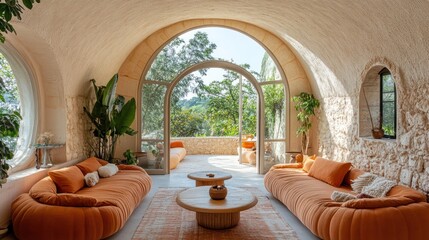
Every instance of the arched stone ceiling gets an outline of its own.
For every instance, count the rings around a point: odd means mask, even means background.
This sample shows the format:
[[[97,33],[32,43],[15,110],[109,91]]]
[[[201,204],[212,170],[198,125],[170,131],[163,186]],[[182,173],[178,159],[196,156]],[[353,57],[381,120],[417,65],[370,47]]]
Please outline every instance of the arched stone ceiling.
[[[312,87],[317,95],[324,97],[358,94],[359,77],[366,63],[375,56],[382,56],[400,66],[405,80],[416,84],[429,78],[429,72],[425,70],[429,61],[427,38],[429,40],[429,1],[425,0],[355,1],[321,0],[279,0],[275,1],[243,0],[230,1],[224,0],[198,1],[184,0],[180,1],[166,0],[159,1],[139,0],[60,0],[43,0],[40,4],[36,4],[33,10],[24,12],[23,21],[15,24],[35,31],[50,45],[55,56],[64,82],[64,91],[67,96],[83,95],[88,88],[88,79],[94,78],[100,83],[106,83],[136,45],[152,33],[164,27],[183,20],[192,19],[216,18],[238,20],[256,25],[273,33],[288,42],[297,54],[301,56],[307,72],[312,78]]]

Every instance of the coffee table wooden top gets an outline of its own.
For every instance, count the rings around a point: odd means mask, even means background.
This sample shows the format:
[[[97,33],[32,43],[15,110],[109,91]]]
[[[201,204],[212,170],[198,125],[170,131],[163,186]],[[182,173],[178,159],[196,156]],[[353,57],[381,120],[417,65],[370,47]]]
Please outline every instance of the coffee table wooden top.
[[[232,175],[229,174],[224,172],[218,171],[200,171],[198,172],[194,172],[187,175],[188,177],[189,178],[198,181],[209,181],[226,180],[232,178]],[[211,174],[209,173],[214,174],[214,177],[210,177],[206,175],[209,174]]]
[[[224,200],[212,200],[209,195],[209,190],[211,186],[202,186],[189,189],[179,193],[176,199],[177,204],[182,207],[186,209],[200,213],[228,213],[239,212],[250,208],[256,205],[258,201],[256,197],[252,195],[249,191],[243,189],[232,187],[228,187],[228,194]]]

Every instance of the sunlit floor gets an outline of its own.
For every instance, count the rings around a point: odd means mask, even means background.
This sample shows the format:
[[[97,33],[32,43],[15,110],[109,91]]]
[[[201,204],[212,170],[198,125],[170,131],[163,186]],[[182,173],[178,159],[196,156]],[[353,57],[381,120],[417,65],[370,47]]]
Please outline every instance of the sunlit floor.
[[[195,181],[187,178],[188,173],[199,171],[222,171],[230,173],[233,177],[225,181],[225,185],[239,187],[255,187],[266,193],[273,206],[284,219],[296,232],[300,239],[318,239],[281,203],[275,199],[265,190],[263,182],[263,175],[257,174],[255,166],[238,163],[238,156],[216,155],[189,155],[168,175],[151,175],[153,182],[151,191],[141,204],[135,211],[126,224],[123,229],[109,239],[121,240],[126,239],[131,239],[154,195],[158,188],[163,187],[195,187]]]

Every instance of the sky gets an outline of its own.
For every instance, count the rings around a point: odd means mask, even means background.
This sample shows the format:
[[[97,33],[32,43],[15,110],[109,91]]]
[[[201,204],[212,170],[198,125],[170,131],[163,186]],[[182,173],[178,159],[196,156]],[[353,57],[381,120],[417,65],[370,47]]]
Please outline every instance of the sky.
[[[250,65],[250,69],[259,73],[262,59],[265,52],[265,49],[254,40],[246,35],[232,29],[217,27],[207,27],[203,28],[200,28],[187,32],[180,36],[183,40],[187,41],[192,38],[197,31],[206,32],[210,41],[218,46],[214,51],[213,56],[216,58],[221,58],[227,60],[233,59],[235,63],[239,65],[246,63]],[[220,80],[224,71],[220,69],[209,69],[206,79],[213,79]]]

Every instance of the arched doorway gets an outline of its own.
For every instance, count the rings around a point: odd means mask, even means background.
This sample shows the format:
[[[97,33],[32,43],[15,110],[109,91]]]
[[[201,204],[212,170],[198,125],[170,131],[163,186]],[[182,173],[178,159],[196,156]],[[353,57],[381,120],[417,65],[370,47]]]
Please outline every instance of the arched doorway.
[[[256,163],[257,173],[265,173],[273,164],[283,161],[286,145],[286,130],[281,131],[276,135],[277,139],[270,139],[266,133],[267,128],[265,124],[265,106],[268,104],[264,101],[268,94],[263,90],[273,85],[281,84],[281,82],[259,81],[248,71],[242,67],[230,62],[218,60],[211,60],[195,64],[187,68],[176,76],[173,81],[167,83],[161,82],[143,81],[142,89],[149,85],[151,90],[158,88],[163,88],[164,96],[164,104],[159,109],[158,115],[162,112],[162,119],[163,129],[156,134],[152,134],[153,132],[146,134],[145,124],[153,124],[154,116],[147,116],[153,114],[148,111],[142,118],[142,141],[147,151],[153,145],[152,150],[158,145],[163,143],[164,149],[164,155],[163,164],[158,165],[157,169],[149,170],[151,173],[165,174],[170,172],[169,166],[170,128],[170,106],[171,96],[174,88],[184,77],[193,72],[201,69],[218,68],[227,69],[236,72],[241,75],[253,85],[257,93],[257,133],[256,150],[257,156]],[[142,102],[149,106],[155,105],[148,98],[148,101],[143,100]],[[286,100],[286,92],[283,86],[282,96]],[[241,152],[241,136],[239,139],[240,154]],[[279,128],[282,123],[278,122],[276,127]],[[281,109],[285,109],[285,106],[276,106]],[[285,116],[279,116],[280,119],[286,119]],[[285,110],[278,114],[285,115]],[[277,143],[273,146],[270,146],[274,143]]]
[[[277,82],[277,84],[266,83],[267,85],[261,84],[262,91],[273,92],[284,92],[286,96],[293,96],[298,94],[303,91],[311,91],[307,76],[298,58],[290,49],[288,45],[279,38],[271,33],[251,24],[233,20],[215,19],[200,20],[196,19],[183,21],[176,23],[159,30],[141,42],[128,57],[121,66],[119,73],[121,79],[118,86],[118,92],[123,95],[140,99],[142,95],[141,86],[143,77],[151,66],[153,60],[165,45],[172,39],[187,31],[201,27],[214,26],[218,26],[225,27],[239,31],[249,36],[261,44],[270,54],[276,62],[282,76],[282,82]],[[295,110],[290,105],[286,97],[283,106],[286,112],[290,113],[285,116],[284,122],[287,141],[283,151],[292,152],[300,150],[300,141],[296,136],[295,132],[298,127]],[[141,145],[140,137],[136,136],[127,140],[126,144],[121,144],[124,149],[129,147],[133,142],[138,150]],[[135,128],[141,121],[142,115],[138,113]],[[276,140],[265,141],[276,145]],[[165,88],[162,93],[165,94]],[[164,107],[164,101],[161,106]],[[140,107],[142,106],[139,100]]]

